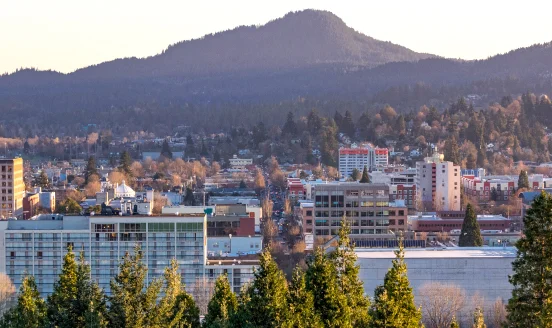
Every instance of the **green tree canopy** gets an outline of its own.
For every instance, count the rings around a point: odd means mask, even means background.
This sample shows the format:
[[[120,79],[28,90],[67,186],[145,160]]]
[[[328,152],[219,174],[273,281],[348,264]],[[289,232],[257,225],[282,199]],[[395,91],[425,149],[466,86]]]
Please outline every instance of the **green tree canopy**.
[[[87,183],[90,181],[90,177],[93,175],[98,175],[98,173],[96,165],[96,161],[94,156],[90,156],[88,159],[86,168],[84,173],[85,177],[85,183]]]
[[[17,301],[17,305],[6,312],[0,322],[0,327],[13,328],[44,328],[47,321],[46,306],[44,300],[40,297],[34,277],[27,274],[22,281]]]
[[[529,183],[527,171],[523,170],[521,170],[519,174],[518,181],[518,188],[520,189],[524,188],[525,189],[529,189]]]
[[[361,175],[359,170],[355,168],[352,171],[351,177],[354,181],[358,181],[360,179]]]
[[[56,209],[57,213],[68,214],[76,214],[81,213],[82,209],[82,207],[74,200],[70,198],[66,198],[64,201],[59,203]]]
[[[472,205],[468,204],[466,208],[466,212],[462,227],[461,232],[459,239],[459,247],[468,247],[483,246],[483,240],[481,234],[479,225],[477,221],[477,217],[474,210]]]
[[[534,201],[524,218],[524,232],[516,244],[517,256],[513,263],[513,273],[510,277],[510,282],[513,286],[512,296],[507,305],[508,312],[507,317],[508,322],[507,327],[517,328],[536,327],[549,327],[552,322],[552,222],[552,197],[543,191]]]
[[[132,177],[132,172],[131,168],[132,160],[129,152],[127,151],[123,151],[120,156],[119,165],[119,170],[129,177]]]
[[[370,183],[370,178],[368,174],[368,171],[366,166],[365,165],[362,174],[362,176],[360,180],[360,183]]]
[[[167,139],[165,139],[162,144],[162,147],[160,155],[165,158],[170,159],[172,159],[173,155],[171,150]]]
[[[40,174],[39,175],[35,180],[35,185],[42,188],[43,189],[48,189],[51,185],[47,175],[46,174],[44,170],[41,170]]]
[[[296,268],[293,273],[291,282],[289,288],[288,302],[289,306],[289,312],[288,321],[285,326],[291,327],[320,328],[324,327],[319,316],[315,311],[314,306],[314,298],[311,292],[306,287],[305,274],[300,269]]]
[[[407,276],[407,267],[404,258],[404,247],[403,249],[402,238],[399,243],[399,249],[395,251],[396,259],[393,260],[392,266],[387,273],[384,279],[384,285],[376,287],[374,302],[371,309],[372,321],[372,327],[388,327],[399,328],[404,327],[409,328],[420,327],[421,323],[421,310],[415,306],[413,291]]]
[[[205,316],[204,327],[207,328],[223,328],[230,327],[230,320],[237,310],[238,304],[236,296],[232,291],[227,275],[223,274],[218,277],[216,281],[213,295],[210,301],[209,300],[207,315]]]

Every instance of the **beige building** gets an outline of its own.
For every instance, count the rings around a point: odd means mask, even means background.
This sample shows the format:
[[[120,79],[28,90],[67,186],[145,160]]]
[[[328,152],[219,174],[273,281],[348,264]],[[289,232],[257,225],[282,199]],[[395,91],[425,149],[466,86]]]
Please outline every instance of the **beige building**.
[[[460,190],[461,176],[460,167],[451,162],[443,161],[441,156],[438,155],[426,158],[424,162],[417,162],[416,167],[417,172],[416,181],[417,200],[418,210],[427,211],[435,210],[440,211],[456,211],[460,210],[461,203],[460,194]]]
[[[0,184],[1,182],[0,191],[1,194],[0,199],[0,216],[4,218],[17,216],[23,214],[23,199],[25,195],[25,187],[23,177],[23,159],[19,158],[13,159],[0,159]]]

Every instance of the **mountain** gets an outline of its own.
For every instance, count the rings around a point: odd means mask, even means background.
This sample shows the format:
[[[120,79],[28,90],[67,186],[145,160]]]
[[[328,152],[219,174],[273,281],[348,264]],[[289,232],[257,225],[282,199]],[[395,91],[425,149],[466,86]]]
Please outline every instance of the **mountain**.
[[[142,59],[132,58],[119,59],[81,69],[69,74],[28,69],[0,77],[0,119],[4,124],[18,122],[28,126],[47,126],[51,131],[88,122],[120,128],[123,124],[129,132],[137,127],[146,130],[155,124],[162,130],[176,124],[192,125],[198,127],[236,125],[264,120],[273,124],[283,119],[282,112],[293,106],[299,115],[315,107],[330,112],[343,107],[349,108],[358,115],[361,111],[374,110],[387,103],[404,112],[425,104],[442,107],[461,96],[476,94],[481,105],[506,95],[524,92],[552,93],[552,43],[531,46],[477,61],[452,60],[415,52],[398,45],[373,39],[347,27],[343,21],[329,12],[308,10],[290,14],[261,26],[242,27],[173,45],[158,55]]]

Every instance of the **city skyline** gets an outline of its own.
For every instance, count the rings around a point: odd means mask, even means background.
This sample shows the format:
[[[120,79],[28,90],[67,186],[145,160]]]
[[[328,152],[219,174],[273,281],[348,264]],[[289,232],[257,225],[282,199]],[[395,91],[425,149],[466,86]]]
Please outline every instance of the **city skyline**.
[[[36,1],[12,2],[3,5],[0,15],[0,29],[13,32],[3,34],[0,39],[3,46],[0,64],[0,73],[10,73],[19,68],[33,67],[43,70],[50,69],[66,73],[91,65],[124,57],[145,57],[157,54],[176,42],[202,37],[204,35],[230,29],[243,25],[261,25],[283,16],[288,12],[309,9],[328,10],[342,19],[349,26],[362,33],[374,38],[399,44],[415,51],[429,53],[449,58],[482,59],[518,48],[551,41],[546,13],[552,10],[552,4],[533,1],[526,2],[524,8],[540,8],[529,15],[519,15],[513,23],[513,1],[507,1],[497,8],[491,3],[462,2],[456,5],[429,0],[415,3],[400,2],[388,3],[363,3],[347,2],[338,4],[330,1],[306,1],[296,2],[286,1],[268,4],[245,1],[237,3],[216,2],[189,4],[167,1],[152,6],[144,1],[122,1],[115,3],[101,1],[85,5],[62,0],[53,4]]]

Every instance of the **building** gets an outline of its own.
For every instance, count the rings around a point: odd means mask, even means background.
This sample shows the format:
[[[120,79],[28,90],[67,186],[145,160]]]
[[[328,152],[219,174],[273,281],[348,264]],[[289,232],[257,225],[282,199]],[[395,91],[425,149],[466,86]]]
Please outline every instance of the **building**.
[[[26,220],[30,218],[35,215],[36,215],[39,205],[40,207],[40,203],[39,194],[37,193],[35,194],[29,194],[23,198],[23,219]]]
[[[490,201],[502,202],[506,202],[512,198],[518,188],[518,175],[497,175],[493,176],[471,175],[466,174],[462,176],[462,185],[466,196],[480,203],[486,203]],[[552,179],[545,177],[541,174],[533,174],[528,176],[529,184],[529,188],[535,190],[543,189],[552,187]]]
[[[314,226],[313,221],[314,223],[314,203],[309,201],[301,202],[298,207],[298,216],[301,223],[302,229],[302,234],[312,234]]]
[[[23,177],[23,158],[15,158],[13,159],[0,159],[0,182],[1,184],[0,215],[4,218],[21,216],[23,213],[23,199],[25,196],[25,187]]]
[[[229,159],[229,163],[231,168],[234,169],[244,169],[247,167],[245,166],[251,165],[253,164],[253,160],[252,158],[246,159],[238,158],[237,154],[232,157],[234,158]]]
[[[489,248],[452,248],[435,250],[431,249],[405,249],[405,259],[408,269],[408,277],[417,301],[421,301],[420,289],[426,284],[431,283],[454,284],[461,288],[465,291],[468,302],[474,297],[479,296],[483,303],[485,313],[491,309],[497,298],[507,301],[511,296],[512,287],[507,277],[512,274],[512,262],[516,256],[515,248],[487,247]],[[357,263],[360,267],[359,277],[363,282],[366,294],[373,297],[375,288],[383,283],[384,277],[395,258],[394,249],[364,249],[356,248]],[[462,316],[462,320],[473,320],[472,309],[467,307]]]
[[[142,160],[147,160],[145,159],[149,158],[153,160],[158,160],[161,156],[161,152],[142,152]],[[182,151],[172,151],[172,157],[173,159],[180,158],[184,158],[184,152]]]
[[[408,221],[409,221],[410,229],[417,232],[459,232],[462,227],[465,214],[461,217],[449,218],[443,218],[435,214],[419,214],[417,215],[409,216]],[[509,232],[512,224],[512,220],[501,215],[477,215],[477,219],[479,226],[482,231]]]
[[[295,201],[306,198],[305,197],[305,189],[302,181],[298,178],[288,178],[287,181],[287,190],[288,198]]]
[[[438,154],[416,163],[416,184],[417,208],[420,210],[436,210],[441,211],[460,210],[460,202],[461,184],[460,167],[451,162],[442,161],[442,155]]]
[[[405,231],[407,219],[407,208],[400,204],[389,203],[389,186],[384,184],[356,183],[332,183],[317,185],[314,193],[314,228],[313,232],[315,236],[336,236],[344,217],[351,221],[351,239],[372,238],[376,235],[389,234],[389,231]],[[390,226],[390,220],[394,220],[395,225]]]
[[[389,152],[387,148],[380,148],[369,145],[366,145],[361,147],[343,148],[339,148],[339,172],[342,177],[346,178],[351,176],[354,169],[356,169],[360,172],[362,172],[365,166],[369,171],[377,170],[378,168],[382,168],[388,165],[388,154]]]
[[[197,281],[207,278],[216,278],[220,273],[227,272],[234,291],[253,276],[253,265],[238,264],[229,265],[223,269],[215,263],[207,263],[207,222],[205,214],[189,215],[184,216],[174,215],[164,215],[157,217],[133,215],[129,216],[76,216],[42,215],[36,220],[10,220],[0,221],[0,272],[7,273],[16,286],[20,285],[24,272],[34,275],[40,294],[46,295],[52,292],[54,283],[60,273],[64,255],[70,245],[76,252],[82,252],[90,265],[92,278],[109,294],[109,281],[117,274],[120,260],[126,252],[132,252],[136,245],[140,245],[148,270],[146,279],[148,283],[163,276],[164,270],[173,258],[178,261],[182,281],[190,289]]]

